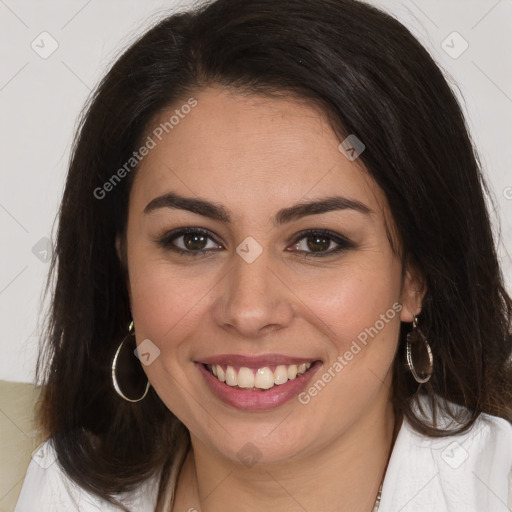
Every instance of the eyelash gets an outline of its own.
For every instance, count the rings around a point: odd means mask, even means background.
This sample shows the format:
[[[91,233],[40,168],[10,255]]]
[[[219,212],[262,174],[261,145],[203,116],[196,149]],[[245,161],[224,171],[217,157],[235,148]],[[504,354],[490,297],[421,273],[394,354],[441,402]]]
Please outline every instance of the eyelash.
[[[179,228],[167,233],[156,241],[163,249],[168,249],[179,254],[192,257],[202,256],[206,256],[212,249],[206,249],[194,251],[182,249],[173,244],[174,241],[182,236],[189,234],[198,234],[203,235],[209,238],[219,245],[212,233],[205,229],[193,227]],[[303,239],[312,236],[321,236],[327,238],[339,245],[339,246],[326,252],[318,252],[296,251],[306,259],[310,256],[315,257],[327,257],[340,252],[344,250],[353,248],[356,246],[343,236],[325,229],[308,229],[297,234],[291,245],[296,245]],[[214,248],[213,251],[219,250]]]

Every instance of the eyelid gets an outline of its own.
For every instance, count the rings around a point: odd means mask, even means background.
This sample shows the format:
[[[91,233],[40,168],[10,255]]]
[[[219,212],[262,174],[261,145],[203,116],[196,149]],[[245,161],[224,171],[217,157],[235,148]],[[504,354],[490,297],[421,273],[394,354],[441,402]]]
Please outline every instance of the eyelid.
[[[288,243],[295,243],[303,238],[308,236],[319,235],[323,235],[330,238],[338,243],[345,244],[349,244],[354,245],[348,238],[344,236],[339,233],[323,228],[308,228],[310,229],[303,230],[297,233],[290,239],[289,239]]]

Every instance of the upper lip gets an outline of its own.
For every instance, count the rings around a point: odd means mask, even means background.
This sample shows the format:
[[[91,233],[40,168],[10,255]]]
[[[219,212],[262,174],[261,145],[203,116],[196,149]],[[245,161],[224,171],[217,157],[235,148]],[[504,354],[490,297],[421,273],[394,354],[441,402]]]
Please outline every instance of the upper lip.
[[[253,368],[261,368],[267,366],[272,366],[298,364],[313,362],[317,360],[317,358],[303,358],[279,354],[265,354],[258,356],[252,356],[232,354],[222,354],[201,359],[197,361],[207,365],[212,365],[214,364]]]

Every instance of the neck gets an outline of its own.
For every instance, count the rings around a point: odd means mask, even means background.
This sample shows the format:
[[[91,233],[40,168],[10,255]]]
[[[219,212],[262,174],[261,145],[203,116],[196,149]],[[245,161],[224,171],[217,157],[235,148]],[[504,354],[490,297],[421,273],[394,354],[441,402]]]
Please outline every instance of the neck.
[[[401,424],[401,418],[395,419],[391,404],[386,402],[373,409],[322,450],[301,459],[294,457],[292,462],[260,466],[247,467],[219,456],[192,436],[192,448],[186,459],[179,478],[173,511],[196,509],[200,512],[219,512],[227,510],[237,510],[241,512],[249,512],[263,508],[287,510],[322,510],[326,512],[371,512],[384,476],[395,439]]]

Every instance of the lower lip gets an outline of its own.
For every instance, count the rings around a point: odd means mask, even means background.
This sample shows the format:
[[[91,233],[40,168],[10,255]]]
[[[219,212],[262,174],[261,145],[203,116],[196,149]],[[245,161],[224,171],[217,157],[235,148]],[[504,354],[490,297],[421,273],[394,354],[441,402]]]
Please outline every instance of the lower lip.
[[[277,407],[297,396],[307,385],[313,376],[318,370],[322,364],[320,361],[316,361],[308,371],[292,380],[287,381],[285,384],[277,385],[268,390],[256,391],[235,389],[220,381],[208,371],[204,364],[195,362],[197,367],[204,377],[210,389],[220,400],[229,405],[240,409],[249,410],[265,410]]]

